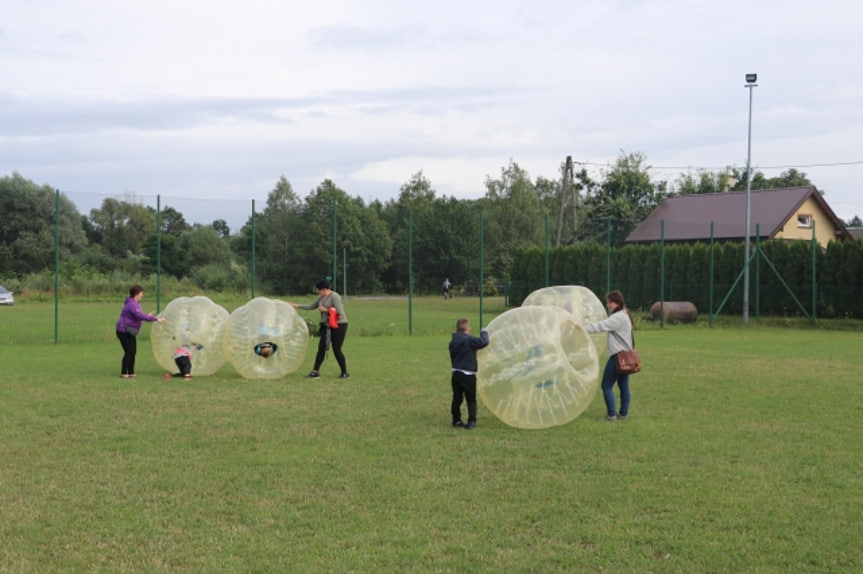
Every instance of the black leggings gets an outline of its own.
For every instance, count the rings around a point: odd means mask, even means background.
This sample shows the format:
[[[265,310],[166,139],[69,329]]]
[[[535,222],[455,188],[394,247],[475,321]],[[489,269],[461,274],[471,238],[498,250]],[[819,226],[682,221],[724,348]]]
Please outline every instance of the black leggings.
[[[135,366],[135,358],[136,354],[137,340],[135,336],[125,332],[116,332],[116,333],[124,352],[121,368],[121,375],[130,375],[134,374]]]
[[[191,366],[192,368],[190,357],[183,355],[182,356],[175,358],[175,363],[180,371],[173,376],[191,376]]]
[[[313,369],[317,372],[325,359],[327,348],[327,329],[330,333],[330,341],[335,358],[343,374],[347,373],[346,360],[342,351],[342,347],[348,327],[348,323],[339,323],[339,329],[329,329],[326,323],[321,323],[319,333],[320,339],[317,353]]]

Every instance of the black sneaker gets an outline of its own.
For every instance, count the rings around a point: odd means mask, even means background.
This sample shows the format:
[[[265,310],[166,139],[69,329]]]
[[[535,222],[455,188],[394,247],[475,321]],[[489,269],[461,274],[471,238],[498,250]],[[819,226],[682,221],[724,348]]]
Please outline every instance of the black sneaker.
[[[319,378],[320,376],[319,372],[314,370],[310,372],[307,377],[310,378]]]
[[[459,420],[452,422],[452,427],[456,428],[459,427],[463,427],[464,425],[463,421]]]
[[[344,372],[343,374],[342,372],[339,378],[346,379],[346,378],[350,378],[350,374],[348,372]]]
[[[475,428],[476,426],[476,422],[474,421],[470,421],[464,426],[465,430],[471,430]]]

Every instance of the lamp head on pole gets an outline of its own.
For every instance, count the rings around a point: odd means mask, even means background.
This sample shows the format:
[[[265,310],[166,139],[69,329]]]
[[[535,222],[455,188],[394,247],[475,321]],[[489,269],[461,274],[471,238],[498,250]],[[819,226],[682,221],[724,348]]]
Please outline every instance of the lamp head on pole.
[[[750,73],[745,75],[745,79],[748,84],[754,84],[757,80],[757,74],[754,73]]]

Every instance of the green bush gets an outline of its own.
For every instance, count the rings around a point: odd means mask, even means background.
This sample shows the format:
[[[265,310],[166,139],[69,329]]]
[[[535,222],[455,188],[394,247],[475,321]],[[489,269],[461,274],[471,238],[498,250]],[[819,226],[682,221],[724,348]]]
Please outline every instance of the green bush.
[[[192,283],[201,289],[221,292],[228,291],[234,291],[249,288],[249,280],[248,273],[234,263],[227,267],[219,264],[208,264],[193,269],[191,276]]]

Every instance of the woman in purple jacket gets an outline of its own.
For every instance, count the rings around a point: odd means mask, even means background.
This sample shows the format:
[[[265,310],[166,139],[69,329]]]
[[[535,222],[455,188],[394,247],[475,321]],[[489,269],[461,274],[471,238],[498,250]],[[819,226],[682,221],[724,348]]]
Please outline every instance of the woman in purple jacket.
[[[133,285],[130,289],[130,296],[126,299],[116,325],[116,333],[124,352],[122,361],[121,378],[132,378],[136,377],[134,370],[137,345],[137,337],[143,321],[152,322],[164,322],[165,319],[144,313],[141,309],[140,302],[143,296],[143,288],[139,285]]]

